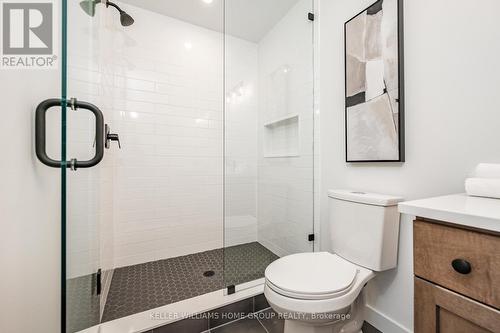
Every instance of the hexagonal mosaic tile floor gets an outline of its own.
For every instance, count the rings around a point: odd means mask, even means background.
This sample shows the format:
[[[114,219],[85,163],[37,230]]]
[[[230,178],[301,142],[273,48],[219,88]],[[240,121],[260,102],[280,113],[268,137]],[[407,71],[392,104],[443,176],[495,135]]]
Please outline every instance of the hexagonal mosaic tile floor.
[[[89,275],[67,280],[66,288],[66,298],[67,310],[66,319],[68,332],[77,332],[84,329],[98,324],[100,315],[99,308],[99,296],[96,296],[95,289],[95,275]]]
[[[230,285],[236,285],[263,277],[266,266],[279,257],[257,242],[246,244],[173,258],[115,269],[102,320],[103,322],[112,320],[190,298],[221,289]],[[213,275],[207,277],[203,275],[208,271],[214,271]]]

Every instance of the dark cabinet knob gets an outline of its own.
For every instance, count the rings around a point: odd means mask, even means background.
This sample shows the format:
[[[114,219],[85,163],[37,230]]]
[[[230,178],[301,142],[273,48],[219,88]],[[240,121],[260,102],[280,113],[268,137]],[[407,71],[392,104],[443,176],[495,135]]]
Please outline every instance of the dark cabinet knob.
[[[452,261],[452,266],[455,271],[461,274],[465,274],[464,275],[468,274],[472,271],[472,267],[470,263],[467,261],[463,259],[456,259]]]

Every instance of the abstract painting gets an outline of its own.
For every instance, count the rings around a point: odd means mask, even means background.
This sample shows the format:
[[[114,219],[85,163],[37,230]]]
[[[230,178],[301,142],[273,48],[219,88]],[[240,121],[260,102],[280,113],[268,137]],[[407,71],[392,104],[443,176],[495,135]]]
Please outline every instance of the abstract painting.
[[[346,162],[404,162],[404,98],[403,79],[403,31],[402,0],[379,0],[369,7],[345,23],[345,80],[346,130]]]

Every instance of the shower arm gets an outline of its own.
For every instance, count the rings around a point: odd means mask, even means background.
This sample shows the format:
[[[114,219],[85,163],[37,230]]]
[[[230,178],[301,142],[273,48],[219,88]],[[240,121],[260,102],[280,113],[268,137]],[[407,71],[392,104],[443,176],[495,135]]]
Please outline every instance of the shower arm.
[[[119,6],[114,3],[110,2],[109,0],[106,0],[102,2],[106,5],[107,9],[109,6],[113,7],[119,11],[121,13],[125,12],[119,7]]]
[[[123,27],[128,26],[134,24],[134,19],[116,4],[108,0],[84,0],[80,2],[80,6],[89,16],[94,17],[96,9],[96,4],[102,4],[106,6],[106,8],[113,7],[119,12],[120,16],[120,21]]]

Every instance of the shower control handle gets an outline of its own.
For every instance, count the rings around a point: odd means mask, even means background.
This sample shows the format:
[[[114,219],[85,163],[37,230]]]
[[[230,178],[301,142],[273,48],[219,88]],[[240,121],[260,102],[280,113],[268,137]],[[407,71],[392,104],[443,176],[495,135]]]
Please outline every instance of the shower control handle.
[[[110,134],[110,129],[109,125],[106,124],[105,127],[105,137],[106,135],[105,147],[106,149],[110,149],[111,141],[114,141],[118,143],[118,146],[120,150],[121,148],[121,144],[119,136],[119,134],[111,133]]]

